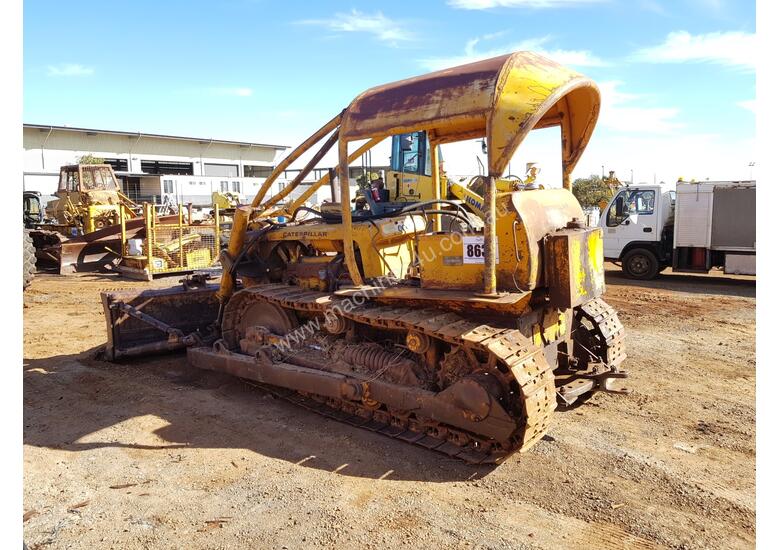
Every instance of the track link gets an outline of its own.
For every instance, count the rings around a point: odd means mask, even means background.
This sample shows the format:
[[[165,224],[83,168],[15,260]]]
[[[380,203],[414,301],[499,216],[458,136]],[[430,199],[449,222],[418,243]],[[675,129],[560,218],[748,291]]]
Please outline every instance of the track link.
[[[618,369],[620,365],[626,358],[624,342],[625,330],[618,317],[616,310],[600,298],[596,298],[577,308],[576,317],[588,319],[594,328],[590,331],[597,344],[595,352],[604,364],[614,370]]]
[[[354,301],[329,294],[304,290],[286,285],[264,285],[247,289],[235,294],[226,308],[224,327],[236,327],[243,312],[254,303],[262,301],[288,309],[323,314],[331,310],[354,322],[392,330],[417,331],[443,342],[473,350],[482,350],[489,358],[488,364],[493,366],[493,373],[508,391],[508,412],[516,418],[518,427],[507,441],[490,440],[429,419],[414,419],[408,415],[370,408],[355,402],[323,398],[263,385],[277,395],[320,414],[474,463],[498,463],[514,452],[528,450],[548,431],[556,404],[555,384],[552,369],[543,356],[542,350],[516,329],[498,328],[465,319],[456,313],[432,308],[420,309],[379,305],[368,300],[354,307]],[[223,339],[235,342],[237,336],[229,328],[223,332]]]
[[[271,284],[248,288],[235,294],[225,309],[223,340],[235,343],[240,337],[235,331],[244,312],[258,302],[272,304],[284,309],[323,315],[331,311],[355,323],[391,330],[417,331],[441,342],[486,354],[491,372],[502,384],[506,392],[505,409],[517,421],[517,428],[506,441],[498,441],[429,419],[417,418],[402,411],[383,410],[360,402],[327,398],[263,384],[258,384],[276,395],[319,414],[476,464],[498,464],[515,452],[528,450],[548,431],[556,404],[555,376],[541,349],[517,329],[495,327],[467,319],[456,313],[434,308],[414,308],[380,305],[365,296],[358,306],[356,299],[279,284]],[[625,332],[615,310],[601,299],[595,299],[576,309],[575,314],[580,320],[587,319],[593,327],[590,332],[595,344],[593,354],[615,372],[626,357],[623,342]]]

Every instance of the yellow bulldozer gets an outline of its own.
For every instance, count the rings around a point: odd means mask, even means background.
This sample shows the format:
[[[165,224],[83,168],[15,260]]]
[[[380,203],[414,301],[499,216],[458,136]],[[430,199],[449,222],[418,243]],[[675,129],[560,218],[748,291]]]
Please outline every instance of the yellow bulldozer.
[[[122,193],[111,166],[106,164],[75,164],[61,167],[59,184],[56,194],[57,198],[46,205],[46,216],[54,221],[51,227],[68,236],[90,233],[119,223],[121,210],[127,219],[134,218],[140,207]]]
[[[614,309],[600,298],[605,289],[601,229],[585,227],[583,211],[570,191],[570,176],[594,130],[600,106],[599,90],[591,80],[533,52],[517,52],[372,88],[356,97],[351,104],[291,152],[263,184],[250,205],[237,207],[219,286],[202,281],[186,281],[185,288],[104,293],[102,299],[108,322],[107,358],[116,361],[128,356],[186,349],[188,362],[194,367],[225,372],[256,382],[294,403],[339,420],[474,463],[499,463],[514,452],[528,450],[547,432],[557,406],[568,406],[598,390],[623,391],[624,331]],[[378,212],[352,209],[348,174],[349,165],[387,137],[424,131],[430,143],[430,183],[414,199]],[[522,141],[532,130],[560,126],[564,188],[498,191],[497,184]],[[489,170],[481,178],[483,223],[475,227],[461,203],[447,199],[447,184],[439,169],[438,144],[485,138]],[[279,207],[334,145],[338,150],[338,166],[288,205]],[[281,172],[310,149],[314,154],[298,176],[273,196],[266,196]],[[335,203],[318,211],[302,206],[319,186],[331,184]],[[284,210],[290,217],[282,224],[277,217]],[[301,211],[317,214],[298,220]]]

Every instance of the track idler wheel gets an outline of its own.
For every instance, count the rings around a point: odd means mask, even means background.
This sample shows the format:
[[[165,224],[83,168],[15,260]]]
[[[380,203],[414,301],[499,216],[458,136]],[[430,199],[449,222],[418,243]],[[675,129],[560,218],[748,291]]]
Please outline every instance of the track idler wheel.
[[[222,325],[222,337],[228,349],[238,349],[241,340],[246,338],[251,327],[264,327],[271,334],[283,336],[296,329],[299,325],[298,319],[293,313],[277,305],[263,301],[246,300],[248,296],[242,291],[233,295],[229,301],[224,314]]]
[[[442,398],[446,395],[448,400],[461,409],[464,417],[473,422],[479,422],[490,416],[491,412],[500,410],[506,415],[497,398],[501,395],[501,384],[496,378],[487,373],[474,373],[463,378],[451,385],[442,394]]]

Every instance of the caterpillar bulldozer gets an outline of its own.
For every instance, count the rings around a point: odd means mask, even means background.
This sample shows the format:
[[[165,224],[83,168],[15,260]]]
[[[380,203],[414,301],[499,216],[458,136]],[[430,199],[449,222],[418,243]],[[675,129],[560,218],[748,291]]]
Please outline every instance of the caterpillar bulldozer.
[[[225,372],[261,384],[279,396],[326,416],[477,464],[498,464],[515,452],[529,449],[547,432],[557,406],[569,406],[598,390],[623,391],[624,331],[614,309],[601,299],[605,289],[601,229],[585,227],[583,210],[570,191],[570,176],[594,130],[600,106],[599,91],[593,81],[533,52],[517,52],[372,88],[356,97],[351,104],[291,152],[274,170],[249,205],[237,207],[228,246],[221,258],[223,269],[219,286],[204,280],[185,280],[184,288],[102,293],[108,333],[105,355],[110,359],[186,349],[187,363],[196,368]],[[353,209],[348,178],[349,165],[388,136],[424,131],[430,143],[430,177],[415,199],[379,211]],[[563,188],[499,191],[496,186],[517,148],[532,129],[560,126]],[[481,179],[483,224],[474,225],[461,204],[447,199],[446,181],[440,172],[438,145],[479,137],[487,140],[488,172]],[[331,147],[338,146],[338,165],[288,205],[280,206]],[[315,151],[299,175],[271,197],[265,196],[283,170],[310,149]],[[335,200],[318,211],[302,206],[318,187],[330,184]],[[299,220],[301,211],[317,214]]]
[[[119,223],[120,211],[124,211],[126,218],[135,218],[140,207],[121,192],[112,167],[107,164],[74,164],[60,167],[60,180],[56,194],[57,198],[46,205],[46,216],[53,220],[52,228],[68,235],[85,234]]]

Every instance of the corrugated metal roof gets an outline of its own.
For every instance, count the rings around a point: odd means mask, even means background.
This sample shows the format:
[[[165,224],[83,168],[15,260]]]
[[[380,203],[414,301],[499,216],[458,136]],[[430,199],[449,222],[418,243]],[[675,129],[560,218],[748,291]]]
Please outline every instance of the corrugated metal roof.
[[[249,142],[245,142],[210,138],[201,138],[150,133],[94,129],[63,126],[32,124],[25,123],[22,127],[33,129],[46,130],[67,131],[79,133],[88,133],[114,135],[118,135],[132,137],[145,137],[159,139],[179,140],[186,141],[192,141],[206,144],[209,143],[234,145],[250,147],[263,147],[284,150],[290,147],[286,145],[266,144]]]

